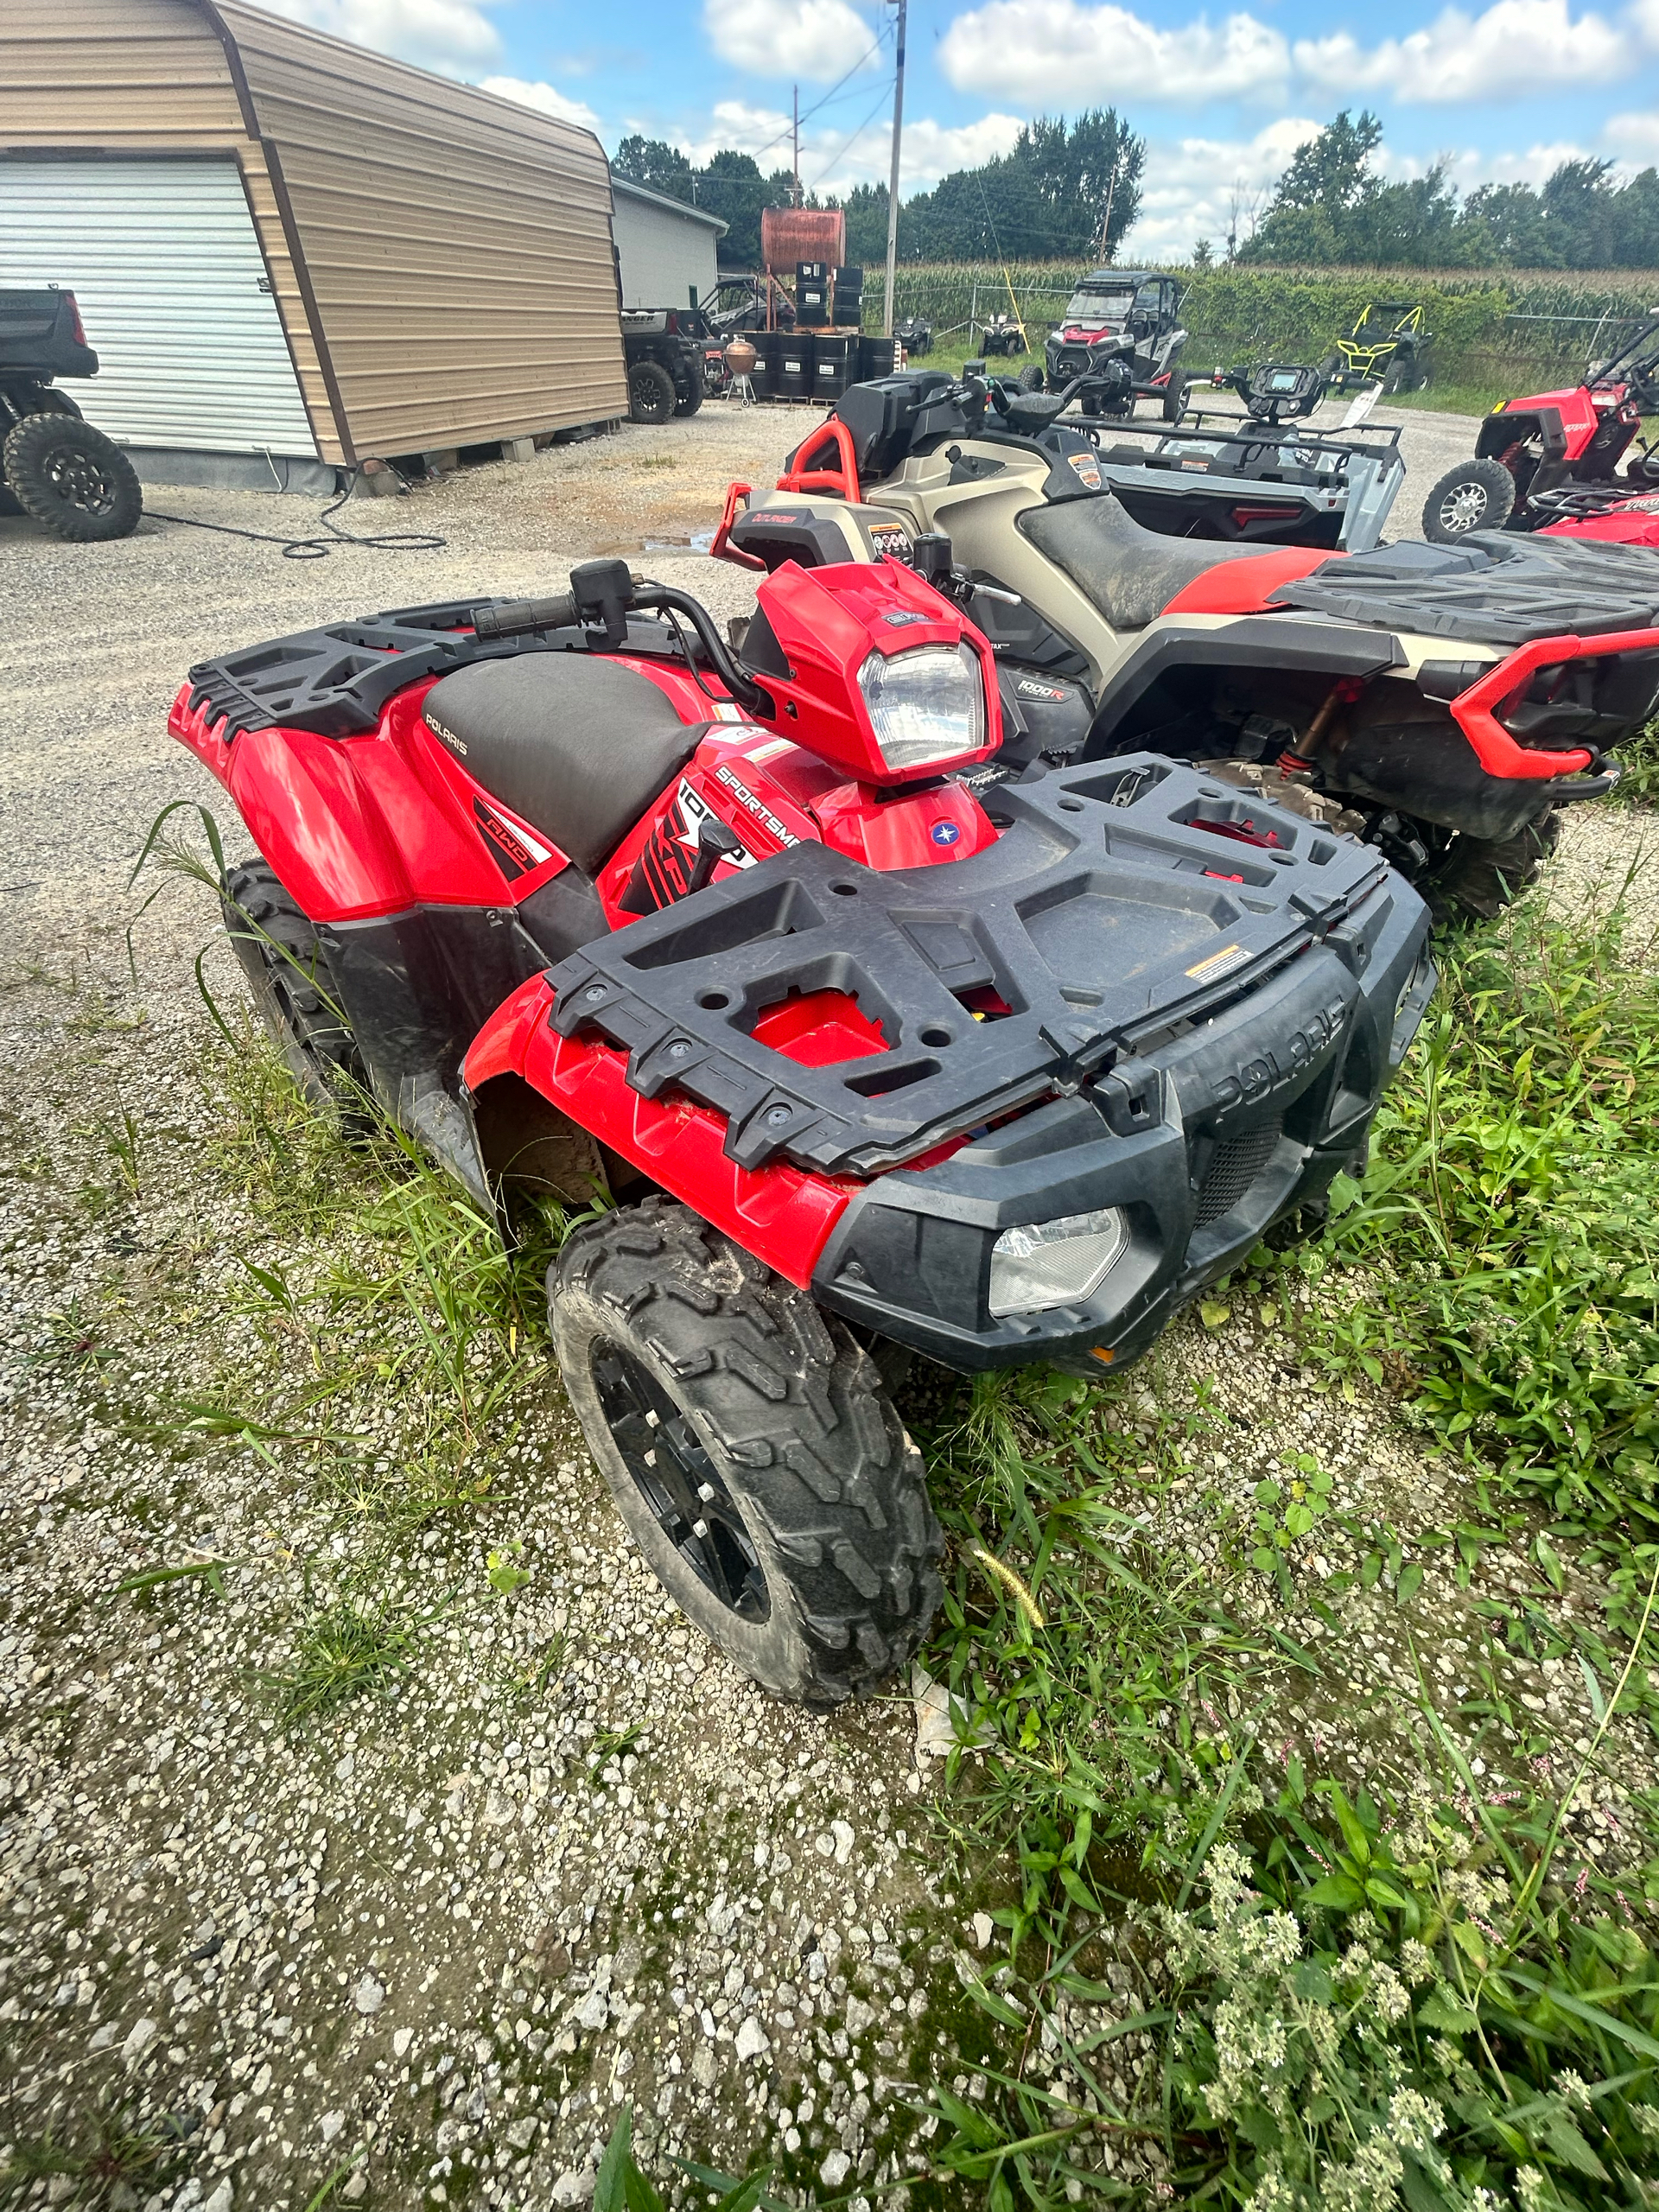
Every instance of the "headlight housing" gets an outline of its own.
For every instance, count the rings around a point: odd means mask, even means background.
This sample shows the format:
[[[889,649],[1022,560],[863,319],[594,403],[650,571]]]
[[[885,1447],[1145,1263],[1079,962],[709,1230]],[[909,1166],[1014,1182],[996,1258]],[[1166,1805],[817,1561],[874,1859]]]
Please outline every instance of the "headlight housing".
[[[920,769],[982,749],[986,741],[986,709],[981,663],[970,646],[963,642],[955,647],[926,645],[888,656],[873,652],[860,669],[858,679],[878,747],[887,766],[898,772]]]
[[[997,1319],[1080,1304],[1092,1295],[1128,1245],[1128,1230],[1121,1210],[1106,1208],[1043,1224],[1009,1229],[997,1237],[991,1255],[989,1313]]]

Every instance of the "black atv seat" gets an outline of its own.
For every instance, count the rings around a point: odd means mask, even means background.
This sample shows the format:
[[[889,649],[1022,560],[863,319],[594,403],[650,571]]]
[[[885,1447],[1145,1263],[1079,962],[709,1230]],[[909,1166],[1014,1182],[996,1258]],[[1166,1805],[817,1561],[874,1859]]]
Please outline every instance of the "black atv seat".
[[[590,874],[595,871],[696,750],[707,726],[683,724],[665,693],[646,677],[605,659],[573,652],[531,651],[506,658],[474,663],[439,681],[427,696],[423,714],[428,727],[461,759],[470,776]]]
[[[1106,493],[1096,497],[1031,506],[1018,516],[1018,528],[1077,585],[1115,629],[1138,629],[1152,622],[1184,588],[1216,566],[1230,561],[1258,557],[1264,549],[1255,544],[1202,542],[1160,535],[1135,522],[1114,495]]]

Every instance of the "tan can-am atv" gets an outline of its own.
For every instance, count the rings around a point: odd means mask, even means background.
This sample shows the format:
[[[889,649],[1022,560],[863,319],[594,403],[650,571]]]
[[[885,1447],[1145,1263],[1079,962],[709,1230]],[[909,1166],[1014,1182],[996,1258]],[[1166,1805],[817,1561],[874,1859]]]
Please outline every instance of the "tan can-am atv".
[[[1559,806],[1605,793],[1618,778],[1606,756],[1652,715],[1659,690],[1659,558],[1618,547],[1484,537],[1450,549],[1409,543],[1347,557],[1315,547],[1203,542],[1160,534],[1137,522],[1111,490],[1094,442],[1058,418],[1069,396],[1032,394],[924,371],[853,387],[794,454],[774,493],[733,486],[713,550],[756,569],[900,558],[947,587],[994,643],[1009,730],[1004,766],[1149,749],[1186,760],[1380,846],[1442,913],[1493,914],[1533,878],[1557,840]]]

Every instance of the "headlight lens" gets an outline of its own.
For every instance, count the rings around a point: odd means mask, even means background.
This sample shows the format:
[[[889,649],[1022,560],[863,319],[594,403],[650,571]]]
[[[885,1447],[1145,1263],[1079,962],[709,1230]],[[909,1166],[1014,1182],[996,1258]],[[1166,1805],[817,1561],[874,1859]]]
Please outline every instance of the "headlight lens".
[[[978,750],[985,743],[985,704],[979,658],[965,643],[955,647],[922,646],[888,656],[873,652],[861,669],[858,678],[879,748],[889,769],[919,768]]]
[[[1011,1229],[999,1236],[993,1248],[989,1291],[990,1314],[998,1319],[1081,1303],[1093,1294],[1128,1242],[1122,1213],[1116,1208],[1109,1208],[1035,1225]]]

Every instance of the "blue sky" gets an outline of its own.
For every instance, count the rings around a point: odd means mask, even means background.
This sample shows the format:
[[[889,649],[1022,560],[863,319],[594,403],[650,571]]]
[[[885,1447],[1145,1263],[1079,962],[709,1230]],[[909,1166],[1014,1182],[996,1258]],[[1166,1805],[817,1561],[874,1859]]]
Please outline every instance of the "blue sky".
[[[1659,160],[1659,0],[1502,0],[1469,8],[1403,0],[1387,9],[1258,0],[1231,14],[1197,12],[1177,0],[910,0],[903,192],[925,188],[947,171],[1006,149],[1027,117],[1113,103],[1149,141],[1144,202],[1131,253],[1184,257],[1197,236],[1224,237],[1236,203],[1244,228],[1296,144],[1342,106],[1370,105],[1384,120],[1383,168],[1406,176],[1443,157],[1463,188],[1488,179],[1540,181],[1558,161],[1580,152],[1611,157],[1625,170]],[[639,0],[607,10],[585,0],[273,0],[279,13],[589,124],[610,151],[632,130],[674,141],[697,160],[728,144],[754,152],[764,168],[787,165],[791,85],[800,86],[803,182],[832,191],[887,174],[893,8],[876,0]]]

